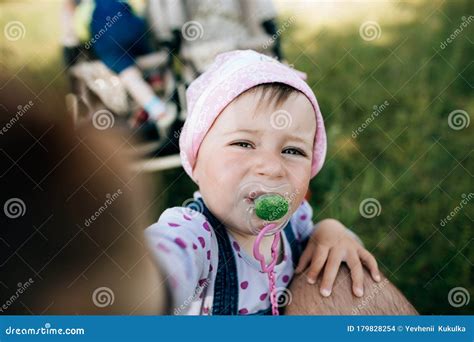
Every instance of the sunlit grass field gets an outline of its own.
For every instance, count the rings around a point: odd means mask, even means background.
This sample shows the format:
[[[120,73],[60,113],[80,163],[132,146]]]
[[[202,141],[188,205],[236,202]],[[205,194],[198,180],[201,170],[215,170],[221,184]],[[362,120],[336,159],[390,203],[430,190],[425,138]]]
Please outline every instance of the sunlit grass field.
[[[288,61],[308,74],[310,84],[317,95],[326,123],[329,147],[327,161],[322,171],[311,183],[311,203],[315,211],[315,221],[328,217],[337,218],[360,235],[367,247],[376,257],[383,272],[395,283],[422,314],[470,314],[474,313],[472,301],[460,307],[451,306],[449,299],[459,290],[450,291],[458,286],[466,289],[471,296],[474,292],[473,204],[462,205],[463,197],[473,192],[474,164],[472,160],[473,132],[472,124],[460,131],[449,127],[448,115],[455,110],[463,110],[472,116],[474,109],[474,61],[474,22],[443,50],[440,46],[462,23],[462,17],[473,11],[468,2],[455,1],[451,2],[424,2],[398,3],[398,10],[381,15],[387,21],[378,21],[381,37],[369,41],[362,39],[359,31],[362,24],[373,18],[367,17],[354,22],[346,21],[343,28],[333,24],[308,30],[304,21],[298,21],[298,14],[288,13],[280,22],[296,14],[296,24],[283,34],[284,48]],[[167,191],[168,205],[180,205],[189,197],[194,186],[179,170],[166,173],[166,185],[181,177]],[[367,218],[361,215],[360,206],[363,201],[374,198],[379,202],[378,216]],[[464,206],[445,226],[441,221],[459,206]],[[396,19],[399,13],[406,13],[404,17]]]
[[[454,287],[464,287],[472,296],[474,288],[473,204],[460,204],[473,190],[474,164],[472,160],[473,138],[473,125],[457,130],[450,127],[449,113],[461,109],[472,116],[474,109],[474,45],[474,19],[446,48],[440,47],[473,11],[468,2],[399,3],[402,8],[415,14],[410,22],[386,24],[379,22],[381,30],[380,40],[367,41],[361,38],[359,24],[340,32],[323,31],[296,42],[287,41],[286,48],[289,60],[310,75],[309,79],[320,101],[328,129],[329,148],[328,161],[323,171],[311,185],[313,193],[312,203],[318,218],[335,217],[353,228],[364,240],[368,249],[374,253],[387,276],[400,287],[422,314],[473,314],[473,303],[458,308],[449,303],[448,294]],[[363,218],[358,205],[367,198],[375,198],[380,204],[380,214],[372,218]],[[459,206],[463,208],[444,226],[441,221]],[[377,116],[373,115],[374,107],[385,103],[389,103]],[[374,118],[360,134],[357,130],[369,118]],[[467,121],[470,117],[463,114],[462,118]],[[298,46],[305,52],[302,56]]]

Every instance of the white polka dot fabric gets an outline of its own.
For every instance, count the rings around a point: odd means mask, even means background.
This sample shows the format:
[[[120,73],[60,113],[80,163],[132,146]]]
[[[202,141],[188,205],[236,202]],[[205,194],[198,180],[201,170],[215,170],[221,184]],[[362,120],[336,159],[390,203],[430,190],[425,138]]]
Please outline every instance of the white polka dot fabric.
[[[173,296],[173,315],[212,315],[214,283],[218,266],[218,245],[214,230],[203,214],[184,207],[175,207],[165,210],[157,222],[145,230],[146,239],[155,260],[162,268]],[[261,272],[259,262],[241,248],[235,239],[229,234],[233,252],[237,267],[238,289],[239,296],[238,305],[239,315],[252,314],[270,308],[268,281],[267,274]],[[302,241],[312,234],[314,227],[312,220],[312,209],[306,200],[304,201],[290,219],[295,236],[298,241]],[[276,280],[276,285],[280,292],[287,287],[293,276],[295,265],[293,265],[290,244],[283,232],[282,237],[284,255],[282,261],[275,266]],[[195,197],[200,195],[196,192]]]

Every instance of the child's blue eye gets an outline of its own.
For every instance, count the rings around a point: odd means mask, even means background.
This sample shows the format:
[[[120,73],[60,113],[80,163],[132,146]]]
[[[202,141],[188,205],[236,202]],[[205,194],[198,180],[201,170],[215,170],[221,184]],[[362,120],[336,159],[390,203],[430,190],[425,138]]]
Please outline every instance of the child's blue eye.
[[[305,156],[307,155],[302,151],[300,149],[294,148],[288,148],[283,150],[283,153],[294,155],[298,155]]]

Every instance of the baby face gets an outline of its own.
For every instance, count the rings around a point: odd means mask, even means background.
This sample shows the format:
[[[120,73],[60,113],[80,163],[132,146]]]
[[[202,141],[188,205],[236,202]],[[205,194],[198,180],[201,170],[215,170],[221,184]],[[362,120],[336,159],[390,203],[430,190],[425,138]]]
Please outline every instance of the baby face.
[[[248,209],[253,205],[252,197],[273,189],[290,200],[289,215],[293,213],[302,202],[310,181],[314,139],[316,130],[315,112],[309,100],[301,93],[295,92],[280,105],[275,105],[266,99],[262,99],[260,91],[244,93],[226,107],[216,120],[201,144],[194,170],[194,174],[204,200],[209,209],[228,229],[241,234],[255,234],[255,230],[249,226]],[[258,227],[263,228],[264,220]],[[260,219],[253,217],[252,222]]]

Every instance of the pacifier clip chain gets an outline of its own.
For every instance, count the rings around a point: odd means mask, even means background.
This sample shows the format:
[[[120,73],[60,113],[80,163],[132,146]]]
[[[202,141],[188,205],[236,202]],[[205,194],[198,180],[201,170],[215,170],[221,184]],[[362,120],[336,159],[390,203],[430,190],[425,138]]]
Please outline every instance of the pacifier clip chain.
[[[267,273],[269,282],[270,296],[270,300],[272,308],[272,315],[279,316],[278,305],[278,300],[276,290],[276,285],[274,268],[278,258],[278,248],[280,240],[280,232],[275,233],[271,248],[271,260],[268,266],[265,262],[265,258],[260,252],[260,245],[261,241],[267,232],[271,230],[277,226],[274,224],[269,224],[262,229],[258,235],[253,247],[253,253],[255,258],[260,262],[261,268],[263,272]]]
[[[276,284],[274,268],[278,258],[278,249],[281,237],[279,229],[275,233],[275,228],[278,227],[276,223],[271,223],[264,226],[258,234],[253,247],[253,252],[254,256],[260,263],[262,271],[268,275],[270,294],[270,300],[272,308],[272,315],[279,316],[278,305],[278,300],[276,290]],[[278,194],[264,194],[255,198],[255,213],[257,217],[268,222],[275,222],[285,217],[285,216],[289,211],[289,202],[282,196]],[[266,234],[273,234],[274,238],[271,247],[271,260],[268,266],[265,262],[265,258],[260,252],[260,245],[263,238]]]

